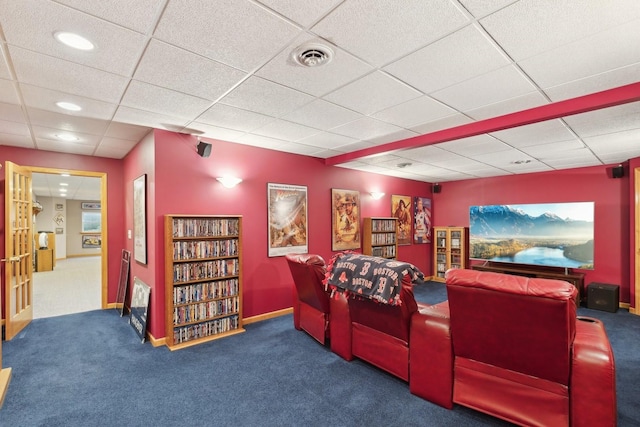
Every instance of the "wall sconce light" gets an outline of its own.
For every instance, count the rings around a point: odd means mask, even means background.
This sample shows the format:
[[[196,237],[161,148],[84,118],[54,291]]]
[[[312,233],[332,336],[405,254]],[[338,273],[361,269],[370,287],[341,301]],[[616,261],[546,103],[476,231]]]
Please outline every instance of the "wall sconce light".
[[[382,192],[375,192],[375,191],[370,193],[373,199],[378,200],[384,196],[386,194]]]
[[[216,178],[224,187],[228,188],[232,188],[234,187],[241,182],[242,182],[242,179],[234,177],[226,176],[224,177],[220,177]]]

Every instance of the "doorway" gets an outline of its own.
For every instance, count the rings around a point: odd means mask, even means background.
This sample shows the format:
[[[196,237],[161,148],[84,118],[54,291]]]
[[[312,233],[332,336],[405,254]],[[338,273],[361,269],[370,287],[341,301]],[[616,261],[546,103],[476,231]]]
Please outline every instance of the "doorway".
[[[36,237],[39,231],[46,231],[49,239],[53,239],[56,253],[50,269],[46,267],[40,271],[36,270],[33,275],[33,308],[34,318],[54,316],[107,308],[107,267],[106,174],[102,173],[31,167],[33,182],[33,199],[45,201],[45,210],[36,217],[33,232]],[[91,218],[99,217],[99,229],[85,230],[81,224],[83,212],[89,214]],[[67,193],[60,193],[60,188],[68,188]],[[48,210],[48,214],[42,214]]]

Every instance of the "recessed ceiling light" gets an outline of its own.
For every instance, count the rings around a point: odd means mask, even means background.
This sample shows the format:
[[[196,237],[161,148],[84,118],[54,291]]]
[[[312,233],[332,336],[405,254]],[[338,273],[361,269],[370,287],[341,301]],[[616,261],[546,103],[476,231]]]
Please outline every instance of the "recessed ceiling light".
[[[58,139],[69,142],[74,141],[76,141],[80,139],[70,134],[57,134],[55,135]]]
[[[529,159],[525,160],[518,160],[511,162],[514,164],[520,165],[521,164],[526,164],[531,163],[531,160]]]
[[[69,32],[58,31],[54,33],[54,37],[60,42],[70,47],[80,50],[89,51],[95,48],[94,44],[87,39],[77,34]]]
[[[60,186],[67,186],[70,184],[66,183],[60,183]]]
[[[57,106],[63,109],[70,111],[79,111],[83,109],[79,106],[73,103],[60,101],[56,103]]]

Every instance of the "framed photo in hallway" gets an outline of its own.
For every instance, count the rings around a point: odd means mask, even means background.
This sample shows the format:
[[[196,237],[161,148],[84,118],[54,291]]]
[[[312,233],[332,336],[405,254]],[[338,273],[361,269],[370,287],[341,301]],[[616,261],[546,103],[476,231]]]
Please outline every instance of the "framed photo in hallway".
[[[134,258],[138,263],[147,264],[146,237],[146,173],[133,181],[133,206],[134,250]]]

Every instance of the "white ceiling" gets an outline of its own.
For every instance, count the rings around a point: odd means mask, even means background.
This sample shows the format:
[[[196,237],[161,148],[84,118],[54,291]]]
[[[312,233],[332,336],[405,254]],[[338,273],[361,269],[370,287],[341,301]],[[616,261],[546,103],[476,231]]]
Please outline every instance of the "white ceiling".
[[[637,0],[331,0],[300,1],[278,0],[56,0],[0,0],[0,45],[4,60],[0,66],[0,144],[121,159],[152,128],[175,130],[223,140],[328,159],[328,164],[428,182],[438,182],[617,163],[640,156],[640,92],[635,84],[630,99],[618,96],[608,108],[464,138],[458,127],[517,112],[640,82],[640,5]],[[334,51],[333,61],[321,67],[306,68],[294,63],[290,53],[305,42],[323,42]],[[98,46],[90,52],[72,50],[54,40],[53,33],[61,30],[79,33]],[[384,145],[453,127],[453,139],[434,143],[413,139],[399,151]],[[63,111],[54,104],[58,101],[74,102],[84,108],[76,114]],[[55,136],[67,132],[79,140],[65,143]]]

